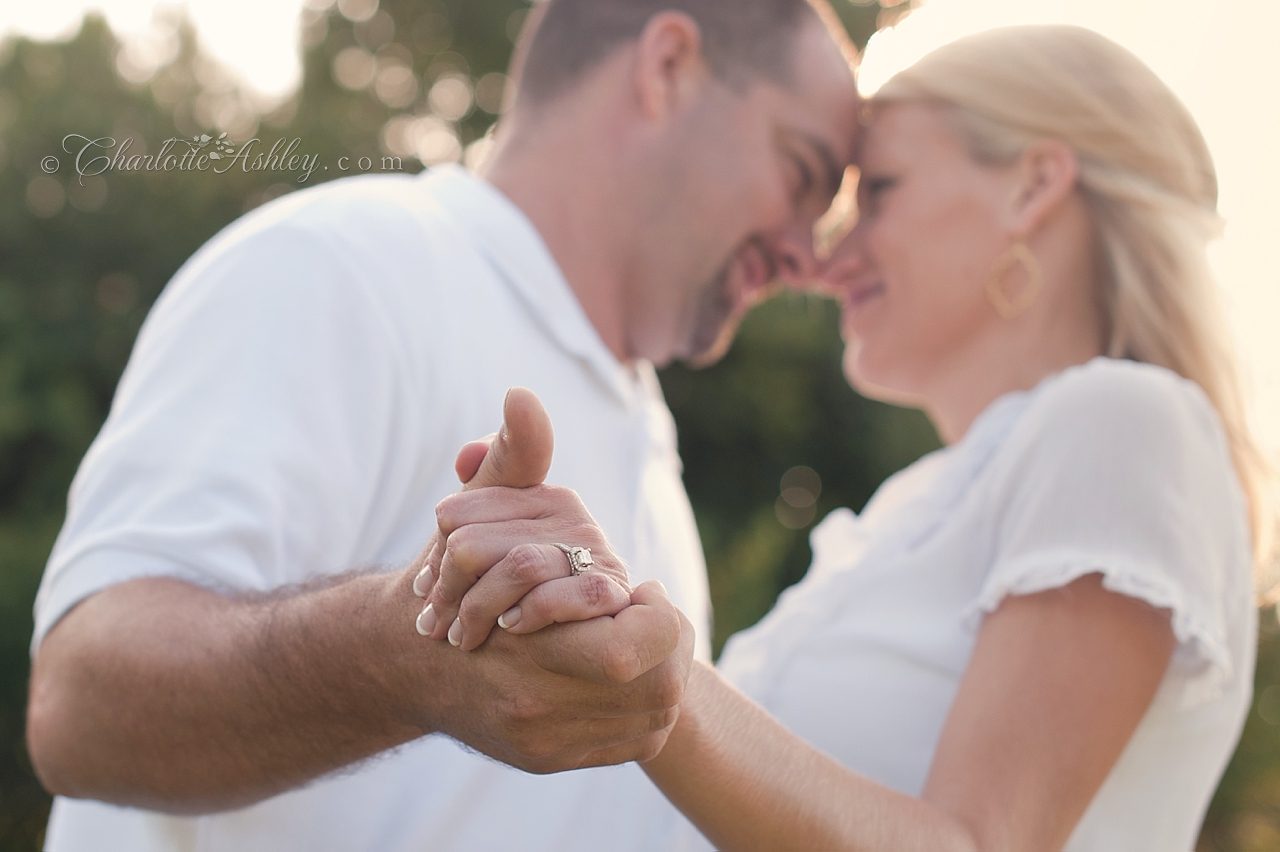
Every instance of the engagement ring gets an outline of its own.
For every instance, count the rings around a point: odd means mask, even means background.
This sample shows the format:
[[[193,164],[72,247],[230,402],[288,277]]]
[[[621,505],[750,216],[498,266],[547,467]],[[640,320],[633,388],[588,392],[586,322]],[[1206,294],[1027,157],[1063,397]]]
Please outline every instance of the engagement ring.
[[[561,543],[552,544],[564,553],[569,560],[571,576],[577,576],[589,570],[594,563],[590,549],[585,547],[574,547]]]

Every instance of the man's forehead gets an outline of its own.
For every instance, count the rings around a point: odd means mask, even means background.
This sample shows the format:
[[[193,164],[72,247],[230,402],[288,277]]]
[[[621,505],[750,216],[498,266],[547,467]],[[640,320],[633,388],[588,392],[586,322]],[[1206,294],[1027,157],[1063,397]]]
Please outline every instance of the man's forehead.
[[[780,123],[796,133],[822,143],[837,161],[841,169],[851,162],[858,129],[861,104],[852,67],[827,27],[816,22],[797,34],[792,79],[788,85],[778,87]]]

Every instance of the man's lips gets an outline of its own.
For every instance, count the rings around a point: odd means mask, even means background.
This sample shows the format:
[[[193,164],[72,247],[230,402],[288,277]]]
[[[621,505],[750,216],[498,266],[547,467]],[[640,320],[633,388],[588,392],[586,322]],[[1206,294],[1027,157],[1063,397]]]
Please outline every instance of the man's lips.
[[[745,247],[738,253],[730,273],[733,285],[734,302],[742,307],[750,306],[761,300],[767,293],[774,274],[772,265],[762,249],[752,244]]]

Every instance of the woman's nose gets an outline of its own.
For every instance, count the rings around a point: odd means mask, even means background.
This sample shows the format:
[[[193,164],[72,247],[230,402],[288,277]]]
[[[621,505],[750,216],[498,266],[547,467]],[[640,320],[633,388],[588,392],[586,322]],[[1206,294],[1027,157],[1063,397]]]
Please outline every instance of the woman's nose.
[[[841,239],[825,260],[816,265],[815,275],[819,288],[827,292],[832,292],[840,289],[858,275],[865,266],[866,259],[856,228]]]

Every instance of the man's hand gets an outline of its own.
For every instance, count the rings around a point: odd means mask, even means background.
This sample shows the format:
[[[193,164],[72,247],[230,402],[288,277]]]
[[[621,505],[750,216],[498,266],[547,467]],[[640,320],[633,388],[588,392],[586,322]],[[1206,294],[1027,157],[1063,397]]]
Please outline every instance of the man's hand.
[[[645,584],[636,590],[633,603],[616,617],[554,626],[527,636],[509,636],[500,631],[471,654],[460,654],[442,643],[432,643],[464,666],[474,667],[467,690],[449,714],[455,723],[443,731],[497,759],[530,772],[540,773],[650,759],[659,753],[675,723],[692,661],[693,627],[669,601],[658,584]]]

